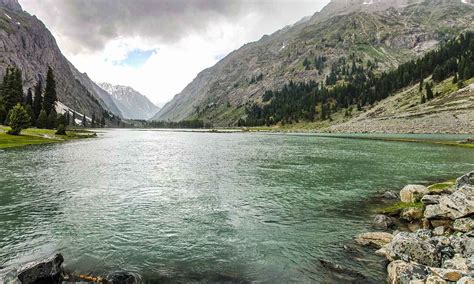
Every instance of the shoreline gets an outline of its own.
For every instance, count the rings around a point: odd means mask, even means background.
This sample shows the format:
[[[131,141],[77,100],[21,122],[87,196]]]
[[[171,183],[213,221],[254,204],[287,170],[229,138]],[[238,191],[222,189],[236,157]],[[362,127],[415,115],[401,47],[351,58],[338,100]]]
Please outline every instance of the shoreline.
[[[386,270],[388,283],[424,283],[428,284],[443,283],[457,283],[461,284],[474,283],[474,170],[454,180],[443,181],[428,185],[406,185],[398,194],[387,191],[381,201],[391,200],[385,207],[376,206],[375,214],[371,229],[376,229],[355,236],[355,243],[361,246],[376,248],[375,254],[385,258],[388,263]]]
[[[0,151],[10,149],[15,149],[27,146],[34,145],[49,144],[54,143],[58,143],[81,139],[85,139],[97,137],[97,133],[96,132],[84,129],[75,129],[67,130],[65,135],[59,135],[55,134],[56,130],[48,129],[44,129],[30,128],[23,130],[20,135],[10,135],[6,133],[9,127],[0,125]]]

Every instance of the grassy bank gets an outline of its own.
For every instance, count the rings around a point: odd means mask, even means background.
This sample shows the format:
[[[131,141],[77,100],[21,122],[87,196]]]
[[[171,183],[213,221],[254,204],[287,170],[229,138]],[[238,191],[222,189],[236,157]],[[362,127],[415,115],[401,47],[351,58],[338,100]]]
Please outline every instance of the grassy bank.
[[[29,128],[22,131],[20,135],[9,135],[5,133],[11,128],[4,126],[0,126],[0,149],[3,149],[31,145],[62,142],[72,140],[84,138],[89,138],[97,136],[95,133],[90,131],[84,130],[71,130],[67,131],[66,135],[55,135],[56,130],[43,129]]]

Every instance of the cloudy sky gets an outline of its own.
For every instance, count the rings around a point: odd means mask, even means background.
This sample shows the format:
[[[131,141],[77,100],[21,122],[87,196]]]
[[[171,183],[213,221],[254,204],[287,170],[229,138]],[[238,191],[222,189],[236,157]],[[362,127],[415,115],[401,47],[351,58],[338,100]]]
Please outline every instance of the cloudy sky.
[[[19,0],[23,8],[43,21],[56,38],[61,49],[66,56],[80,71],[85,72],[95,81],[131,86],[150,98],[152,102],[162,105],[178,93],[202,70],[213,65],[225,55],[246,43],[258,39],[321,9],[330,0],[40,0]]]

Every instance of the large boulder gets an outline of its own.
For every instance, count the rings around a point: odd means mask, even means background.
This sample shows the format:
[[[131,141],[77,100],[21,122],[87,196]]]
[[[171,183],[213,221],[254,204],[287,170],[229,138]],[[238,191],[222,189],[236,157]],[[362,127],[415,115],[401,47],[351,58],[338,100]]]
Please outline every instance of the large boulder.
[[[415,283],[417,281],[421,281],[425,280],[428,276],[430,272],[429,268],[423,265],[411,263],[406,262],[402,260],[397,260],[390,263],[387,268],[388,278],[388,283],[392,284]]]
[[[431,232],[432,231],[420,229],[415,233],[401,232],[394,236],[393,240],[388,245],[384,247],[387,252],[388,258],[395,259],[400,259],[406,262],[416,262],[420,264],[436,267],[440,267],[443,258],[442,251],[445,247],[437,240],[433,240]]]
[[[428,194],[428,188],[422,185],[406,185],[400,192],[400,199],[402,202],[411,203],[419,201],[427,192]]]
[[[447,269],[458,270],[464,273],[464,274],[468,274],[470,271],[474,271],[474,259],[469,259],[464,257],[460,254],[456,254],[453,258],[445,260],[443,263],[442,268]]]
[[[465,258],[474,258],[474,236],[469,234],[459,235],[453,235],[449,237],[450,245],[453,249],[455,253],[462,255]]]
[[[456,219],[453,224],[453,226],[454,230],[464,232],[474,231],[474,219],[470,217],[468,217],[466,218]]]
[[[373,246],[377,248],[380,248],[385,245],[391,242],[393,238],[393,235],[389,233],[383,232],[370,232],[366,233],[363,233],[358,235],[355,239],[356,243],[360,245],[369,246]]]
[[[474,186],[474,171],[471,172],[466,174],[460,177],[456,180],[456,184],[455,186],[456,190],[458,190],[467,185],[470,186]]]
[[[432,205],[428,205],[425,210],[424,214],[425,218],[430,219],[439,219],[448,218],[452,220],[465,217],[474,213],[474,186],[465,185],[458,190],[454,193],[450,195],[446,195],[441,197],[438,204]]]
[[[377,228],[386,230],[394,225],[393,219],[391,217],[381,214],[377,214],[379,215],[375,215],[373,222],[373,226]]]
[[[61,254],[58,254],[53,257],[43,262],[37,262],[29,264],[22,268],[18,274],[18,278],[21,283],[61,283],[63,272],[62,264],[65,260]]]

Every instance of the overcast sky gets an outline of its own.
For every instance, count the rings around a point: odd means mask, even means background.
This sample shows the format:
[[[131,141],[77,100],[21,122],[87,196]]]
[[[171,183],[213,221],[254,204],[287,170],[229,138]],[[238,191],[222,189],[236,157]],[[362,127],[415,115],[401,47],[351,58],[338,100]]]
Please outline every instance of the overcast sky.
[[[43,21],[53,34],[66,57],[82,72],[86,72],[95,81],[131,86],[143,94],[149,97],[152,102],[162,105],[183,89],[202,70],[213,65],[225,55],[246,43],[258,39],[321,9],[330,0],[40,0],[20,0],[23,9],[36,16]]]

